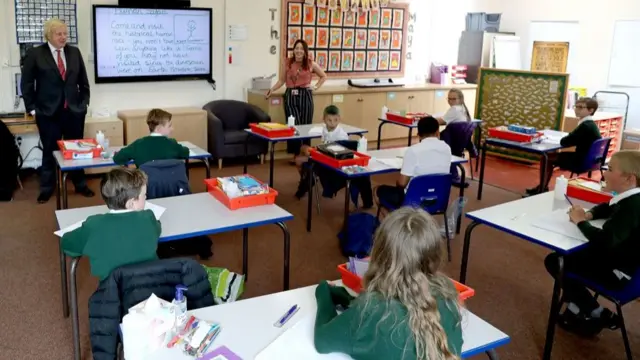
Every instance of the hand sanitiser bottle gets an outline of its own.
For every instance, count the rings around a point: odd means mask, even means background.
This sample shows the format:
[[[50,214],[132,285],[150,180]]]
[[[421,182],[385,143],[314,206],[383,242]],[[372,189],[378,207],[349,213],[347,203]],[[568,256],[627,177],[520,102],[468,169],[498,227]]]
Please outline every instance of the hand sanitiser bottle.
[[[184,295],[184,291],[189,290],[183,285],[177,285],[175,288],[175,297],[172,302],[176,307],[176,326],[182,326],[186,322],[187,316],[187,299]]]
[[[563,176],[565,175],[562,175],[558,177],[557,176],[555,185],[554,194],[555,199],[560,200],[564,200],[567,192],[568,186],[568,179]]]
[[[290,115],[287,119],[287,125],[290,127],[294,127],[295,125],[295,117],[292,115]]]
[[[96,134],[96,141],[100,146],[104,147],[105,136],[103,132],[102,131],[98,131]]]

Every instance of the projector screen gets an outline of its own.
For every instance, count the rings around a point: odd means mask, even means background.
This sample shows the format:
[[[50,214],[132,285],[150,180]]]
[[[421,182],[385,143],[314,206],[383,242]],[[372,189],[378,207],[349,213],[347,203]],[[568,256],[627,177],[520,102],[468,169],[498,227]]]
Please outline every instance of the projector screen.
[[[152,9],[130,8],[102,5],[93,5],[95,83],[154,81],[163,81],[177,79],[212,79],[212,68],[211,9],[190,8],[186,9]]]

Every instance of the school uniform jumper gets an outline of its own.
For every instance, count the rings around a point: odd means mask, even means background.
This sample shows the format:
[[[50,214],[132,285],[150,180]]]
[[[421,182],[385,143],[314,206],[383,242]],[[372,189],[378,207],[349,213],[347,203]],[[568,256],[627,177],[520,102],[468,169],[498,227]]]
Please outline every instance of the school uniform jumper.
[[[451,158],[451,148],[443,141],[435,137],[427,137],[419,143],[408,148],[403,158],[403,163],[400,173],[405,176],[412,177],[423,175],[438,174],[446,174],[450,172]],[[407,188],[403,188],[393,185],[382,185],[377,188],[376,194],[380,200],[396,207],[402,206]]]
[[[634,188],[616,196],[608,203],[604,203],[596,206],[589,211],[592,215],[594,220],[601,219],[607,219],[601,229],[593,226],[587,221],[580,222],[577,226],[590,243],[584,248],[565,256],[565,272],[576,274],[613,290],[619,290],[629,283],[630,278],[640,269],[640,242],[638,238],[640,231],[640,188]],[[584,312],[588,314],[599,306],[598,302],[588,290],[581,284],[572,279],[564,277],[563,282],[563,292],[565,301],[574,303]],[[547,255],[545,265],[549,273],[556,278],[558,271],[558,254]]]
[[[132,143],[123,148],[114,155],[113,159],[116,164],[124,165],[132,159],[137,167],[150,161],[156,160],[185,159],[189,159],[189,149],[181,145],[174,139],[169,138],[160,134],[152,133],[150,135],[136,140]]]
[[[286,67],[286,90],[284,96],[284,108],[287,119],[292,115],[295,119],[295,125],[307,125],[312,123],[314,111],[313,94],[310,88],[312,77],[312,61],[309,61],[308,68],[304,69],[300,63],[294,62]],[[287,153],[299,155],[301,144],[310,145],[310,139],[300,141],[287,141]]]
[[[374,360],[385,359],[412,360],[416,359],[414,336],[408,324],[408,312],[406,307],[396,299],[386,300],[378,293],[362,294],[349,304],[349,299],[342,295],[344,289],[332,287],[323,281],[316,289],[317,312],[314,333],[314,344],[317,351],[322,354],[337,352],[346,354],[357,360]],[[440,323],[446,334],[448,348],[453,354],[460,355],[463,343],[461,325],[461,316],[454,304],[448,302],[440,296],[436,295],[437,306],[440,317]],[[339,316],[336,308],[338,304],[351,306]],[[365,306],[364,296],[370,297],[369,304]]]
[[[157,259],[156,250],[161,231],[161,226],[151,210],[134,211],[124,210],[113,210],[109,213],[90,216],[84,222],[81,227],[63,235],[62,240],[62,249],[67,255],[75,257],[80,256],[87,256],[89,260],[92,274],[103,281],[112,271],[120,266]]]

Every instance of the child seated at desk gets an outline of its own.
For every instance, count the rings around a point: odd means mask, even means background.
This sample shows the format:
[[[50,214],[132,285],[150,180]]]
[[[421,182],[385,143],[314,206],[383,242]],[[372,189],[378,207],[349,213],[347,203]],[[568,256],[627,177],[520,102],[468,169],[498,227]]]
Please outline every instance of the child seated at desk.
[[[349,136],[345,130],[340,127],[341,118],[339,108],[334,105],[330,105],[325,108],[323,113],[324,127],[322,127],[322,135],[321,139],[323,143],[344,142],[349,141]],[[314,170],[323,184],[323,197],[333,197],[338,190],[345,186],[345,180],[340,176],[332,172],[318,166]],[[308,191],[308,172],[302,169],[302,165],[308,162],[310,154],[310,146],[304,144],[301,148],[300,156],[296,157],[296,163],[301,175],[299,186],[295,196],[300,200]],[[369,208],[373,207],[372,191],[369,177],[358,177],[351,181],[354,188],[358,190],[363,200],[363,208]]]
[[[175,159],[189,159],[189,149],[179,144],[175,139],[169,138],[173,130],[172,121],[172,114],[160,109],[152,109],[147,116],[147,123],[150,131],[150,135],[136,140],[132,143],[123,148],[114,155],[113,160],[116,164],[123,165],[133,160],[137,168],[150,161],[156,160]]]
[[[144,210],[146,199],[146,175],[139,169],[115,168],[107,173],[101,182],[101,194],[109,210],[106,214],[89,216],[79,228],[64,234],[62,238],[62,249],[69,256],[85,256],[89,258],[92,274],[102,280],[108,277],[113,270],[124,265],[157,259],[156,250],[161,231],[161,227],[151,210]]]
[[[451,360],[459,358],[463,342],[462,338],[460,305],[457,292],[451,280],[441,273],[440,269],[444,260],[443,239],[438,230],[435,220],[422,209],[404,207],[393,212],[383,220],[375,235],[369,267],[363,279],[363,292],[353,302],[344,289],[332,286],[325,282],[320,283],[315,291],[317,308],[314,336],[314,346],[319,353],[342,352],[357,360],[390,359],[417,360]],[[339,316],[336,309],[337,305],[348,308]]]
[[[471,117],[467,107],[465,103],[464,96],[463,92],[459,89],[451,89],[448,93],[448,103],[450,107],[447,111],[442,117],[437,119],[440,125],[448,125],[449,123],[463,121],[471,121]]]
[[[420,142],[409,147],[404,155],[401,171],[395,186],[389,185],[380,185],[376,190],[376,194],[379,199],[398,208],[403,204],[407,185],[412,177],[416,176],[432,174],[445,174],[450,172],[450,167],[452,158],[451,149],[445,142],[439,139],[439,125],[438,120],[430,116],[419,119],[417,126]]]
[[[565,272],[572,273],[612,290],[621,290],[627,285],[640,268],[640,242],[638,238],[640,231],[640,152],[625,150],[616,153],[612,156],[606,176],[606,190],[616,194],[609,203],[600,204],[585,212],[581,206],[573,206],[569,212],[570,221],[577,225],[589,242],[587,246],[564,257]],[[588,289],[579,282],[567,277],[563,277],[563,298],[568,306],[560,318],[559,323],[565,329],[586,336],[596,335],[604,328],[616,329],[620,326],[619,316],[602,307]],[[550,274],[556,278],[558,271],[558,254],[547,255],[545,266]],[[591,225],[589,220],[607,219],[601,229]]]
[[[577,127],[559,141],[562,147],[571,147],[575,146],[575,152],[566,151],[548,154],[549,158],[549,163],[545,183],[526,190],[527,194],[532,195],[548,191],[548,185],[553,175],[553,169],[557,167],[564,169],[571,168],[572,165],[580,164],[586,157],[593,143],[602,137],[598,126],[593,120],[593,116],[598,108],[598,103],[595,99],[584,97],[578,100],[575,105],[575,115],[580,119]],[[545,170],[541,168],[540,171]]]

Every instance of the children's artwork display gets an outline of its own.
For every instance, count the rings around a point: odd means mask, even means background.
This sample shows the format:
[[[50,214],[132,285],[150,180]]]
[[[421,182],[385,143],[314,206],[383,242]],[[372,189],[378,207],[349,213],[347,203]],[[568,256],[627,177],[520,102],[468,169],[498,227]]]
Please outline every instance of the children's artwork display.
[[[404,76],[407,28],[409,17],[408,4],[398,3],[391,3],[386,7],[342,7],[340,2],[336,8],[322,2],[310,3],[300,0],[283,0],[281,49],[287,49],[281,52],[283,57],[291,57],[295,40],[302,39],[309,45],[310,55],[313,59],[327,74],[331,78],[361,78],[381,76],[388,77],[397,77]]]
[[[552,42],[534,41],[532,50],[531,71],[537,71],[550,72],[565,73],[567,70],[570,42]]]
[[[496,69],[490,68],[481,68],[478,77],[478,88],[476,102],[475,118],[483,120],[483,137],[486,138],[488,129],[513,124],[534,127],[539,130],[549,129],[558,130],[562,128],[569,78],[569,74]],[[490,152],[524,160],[534,160],[538,158],[527,153],[501,148],[488,147]]]

